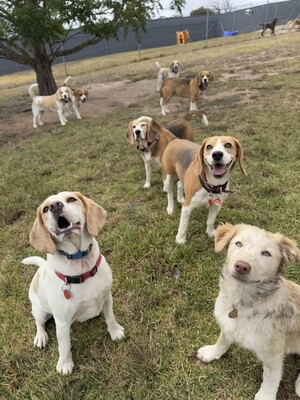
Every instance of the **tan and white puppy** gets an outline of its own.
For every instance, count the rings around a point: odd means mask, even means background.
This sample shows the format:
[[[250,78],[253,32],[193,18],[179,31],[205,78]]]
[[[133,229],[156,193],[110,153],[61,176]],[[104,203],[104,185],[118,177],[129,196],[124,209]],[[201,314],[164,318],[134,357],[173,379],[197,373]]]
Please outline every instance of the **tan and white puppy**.
[[[75,89],[70,89],[72,90],[71,103],[77,118],[78,119],[82,119],[82,118],[79,111],[80,105],[81,103],[85,103],[86,102],[88,98],[88,94],[89,94],[87,89],[83,87],[82,87]],[[71,104],[69,103],[68,102],[66,109],[66,114],[67,116],[71,115]],[[68,76],[63,83],[63,86],[68,86],[68,82],[73,78],[70,76]]]
[[[220,291],[215,304],[214,314],[221,328],[221,333],[216,344],[202,347],[198,350],[198,357],[206,363],[220,358],[230,347],[235,342],[256,354],[263,364],[263,381],[259,390],[255,396],[255,400],[275,400],[280,381],[282,376],[283,364],[285,354],[295,353],[300,354],[300,286],[281,277],[283,266],[300,260],[300,252],[295,243],[284,235],[277,233],[273,234],[257,227],[242,224],[236,225],[225,224],[218,227],[216,231],[215,244],[215,251],[219,252],[228,246],[228,252],[219,281]],[[300,397],[300,374],[295,383],[296,394]]]
[[[156,65],[159,71],[158,70],[157,83],[157,89],[156,89],[159,93],[162,84],[164,80],[168,79],[177,78],[180,76],[181,64],[178,60],[173,60],[169,67],[169,68],[162,68],[157,60]]]
[[[70,328],[74,321],[82,322],[98,315],[102,310],[112,340],[118,340],[124,337],[124,329],[115,320],[111,290],[112,284],[112,275],[111,270],[103,255],[101,255],[96,237],[106,221],[106,210],[78,192],[61,192],[46,199],[37,209],[37,215],[30,233],[30,242],[36,250],[47,253],[47,259],[39,257],[27,257],[21,263],[28,265],[33,264],[39,267],[30,285],[29,295],[32,305],[32,313],[36,322],[37,332],[33,344],[41,349],[48,344],[48,335],[45,328],[46,321],[52,316],[54,317],[59,350],[59,358],[57,364],[57,371],[62,374],[71,374],[74,366],[71,351]]]
[[[243,173],[246,175],[243,163],[243,151],[241,145],[234,137],[228,136],[216,136],[205,139],[200,146],[185,140],[183,141],[175,140],[168,145],[162,158],[162,169],[164,184],[164,190],[167,194],[168,201],[167,210],[168,214],[172,214],[174,209],[173,192],[172,188],[175,172],[179,178],[177,185],[177,201],[182,203],[181,216],[176,241],[179,244],[185,243],[189,219],[192,211],[199,206],[204,205],[209,207],[206,232],[208,236],[213,237],[215,233],[214,226],[216,218],[221,208],[222,204],[228,196],[229,188],[229,181],[230,173],[237,161]]]
[[[190,111],[194,111],[197,110],[197,106],[196,102],[199,97],[208,87],[209,83],[213,81],[213,74],[209,71],[200,71],[194,78],[190,79],[184,78],[180,78],[168,79],[164,81],[161,87],[160,92],[160,98],[161,114],[165,115],[170,112],[167,106],[170,100],[173,96],[175,94],[181,97],[187,98],[190,102]]]
[[[52,111],[57,112],[59,118],[62,125],[66,125],[67,120],[65,114],[65,108],[72,96],[72,90],[67,87],[62,87],[58,88],[55,94],[48,96],[38,96],[34,94],[33,88],[38,87],[37,83],[30,85],[29,89],[29,93],[32,99],[33,125],[34,128],[37,128],[37,120],[39,125],[43,125],[42,119],[42,115],[44,111]]]
[[[151,184],[152,164],[156,164],[161,165],[161,159],[168,144],[173,140],[177,138],[193,141],[195,136],[193,128],[190,122],[189,122],[184,118],[180,118],[170,122],[165,128],[156,121],[151,118],[146,116],[143,116],[130,122],[126,134],[127,141],[131,144],[136,144],[144,162],[146,174],[146,181],[144,185],[145,188],[149,188]],[[205,125],[209,125],[205,114],[199,112],[198,117],[200,117]]]

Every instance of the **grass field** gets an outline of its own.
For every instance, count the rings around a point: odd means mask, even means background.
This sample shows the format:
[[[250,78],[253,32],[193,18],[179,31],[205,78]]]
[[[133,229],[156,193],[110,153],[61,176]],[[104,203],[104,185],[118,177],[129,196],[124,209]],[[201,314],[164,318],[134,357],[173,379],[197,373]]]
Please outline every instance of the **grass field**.
[[[215,254],[213,240],[205,235],[206,209],[196,209],[192,215],[185,245],[176,245],[174,241],[179,222],[180,206],[176,205],[173,217],[167,216],[160,169],[154,168],[151,189],[143,189],[145,175],[143,163],[135,148],[126,143],[124,138],[129,120],[144,114],[146,105],[153,110],[152,117],[163,123],[176,118],[188,109],[187,100],[174,98],[170,104],[177,104],[181,112],[163,118],[159,116],[158,95],[155,91],[155,60],[159,59],[163,66],[176,57],[180,59],[189,75],[199,69],[211,69],[216,78],[199,102],[199,108],[205,109],[209,120],[207,128],[198,121],[193,121],[198,143],[210,135],[228,134],[237,137],[244,149],[247,178],[236,167],[231,180],[232,192],[221,211],[216,222],[245,223],[257,225],[271,231],[280,231],[300,243],[299,137],[300,127],[300,49],[299,32],[260,39],[257,34],[241,35],[227,42],[224,38],[209,41],[207,49],[202,42],[145,51],[141,62],[134,52],[69,64],[69,73],[83,83],[107,82],[125,80],[153,85],[153,96],[147,104],[132,93],[132,104],[120,111],[115,109],[103,116],[87,118],[82,106],[83,120],[77,121],[73,117],[64,128],[56,121],[36,130],[26,128],[17,134],[10,131],[9,118],[23,118],[17,114],[21,93],[27,93],[27,86],[35,79],[31,73],[0,77],[0,106],[5,115],[0,135],[10,140],[0,140],[0,203],[1,274],[0,279],[1,324],[0,343],[1,376],[0,399],[37,400],[244,400],[253,399],[261,383],[262,365],[250,352],[235,346],[220,360],[206,365],[195,358],[198,347],[217,341],[219,330],[213,316],[214,301],[218,293],[218,277],[225,254]],[[35,324],[31,316],[28,289],[36,268],[20,265],[23,257],[38,254],[27,241],[37,207],[48,195],[65,190],[77,190],[102,205],[108,211],[108,220],[98,239],[101,250],[111,265],[114,277],[113,291],[115,312],[118,322],[125,327],[126,339],[116,343],[110,340],[102,316],[82,324],[76,323],[72,326],[72,345],[75,370],[71,376],[59,376],[55,370],[58,354],[54,322],[50,320],[47,326],[50,338],[48,347],[41,351],[33,347]],[[278,394],[278,400],[295,400],[294,383],[299,372],[299,357],[289,355],[286,359],[284,374]],[[284,272],[287,277],[300,283],[299,265],[293,265]],[[63,70],[61,66],[54,68],[56,79],[63,79]]]

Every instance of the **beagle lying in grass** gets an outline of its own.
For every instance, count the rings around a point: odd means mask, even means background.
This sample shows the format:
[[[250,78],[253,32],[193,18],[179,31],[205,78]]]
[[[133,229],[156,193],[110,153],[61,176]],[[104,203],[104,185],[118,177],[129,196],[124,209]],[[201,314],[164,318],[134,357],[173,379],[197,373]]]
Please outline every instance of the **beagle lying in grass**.
[[[65,114],[66,109],[66,105],[70,101],[73,94],[71,89],[67,87],[61,87],[57,90],[55,94],[48,96],[38,96],[34,93],[33,89],[39,86],[35,83],[29,86],[29,93],[32,99],[33,124],[33,128],[37,128],[37,121],[41,127],[43,124],[42,120],[42,116],[44,111],[52,111],[57,112],[59,118],[62,125],[66,125],[67,120]]]
[[[159,71],[158,70],[157,83],[157,90],[159,93],[162,84],[164,80],[174,78],[178,78],[180,74],[181,64],[178,60],[173,60],[169,67],[170,68],[162,68],[159,63],[160,62],[156,62],[156,65]]]
[[[173,96],[175,94],[181,97],[187,98],[190,102],[190,111],[194,111],[197,110],[197,106],[196,102],[199,97],[203,91],[207,89],[209,83],[213,81],[213,74],[209,71],[200,71],[193,79],[181,78],[168,79],[163,82],[160,91],[160,98],[161,114],[165,115],[170,112],[167,106],[170,100]]]
[[[254,352],[263,364],[263,381],[259,390],[255,396],[255,400],[276,400],[276,396],[282,375],[283,365],[285,354],[295,353],[300,355],[300,286],[283,278],[281,274],[284,266],[300,260],[300,251],[292,240],[278,233],[274,234],[254,226],[225,224],[218,227],[216,231],[215,244],[215,251],[219,252],[228,246],[227,255],[219,281],[220,291],[215,304],[214,314],[221,328],[221,333],[215,345],[202,346],[198,351],[198,358],[207,363],[221,358],[235,341],[247,349]],[[296,394],[300,397],[300,374],[295,383]]]
[[[174,174],[177,173],[179,180],[177,184],[177,201],[183,203],[181,211],[181,215],[179,227],[175,242],[181,244],[186,242],[186,234],[191,213],[195,208],[204,205],[209,207],[206,232],[208,236],[213,237],[215,233],[214,226],[216,218],[221,208],[222,204],[228,196],[229,188],[229,181],[230,173],[237,161],[243,173],[246,175],[243,163],[243,151],[241,146],[235,138],[230,136],[216,136],[205,139],[200,146],[197,144],[184,140],[173,140],[167,147],[162,158],[162,169],[164,184],[164,190],[167,194],[168,202],[167,211],[170,216],[173,212],[174,206],[172,186],[174,178]]]
[[[190,122],[185,118],[180,118],[170,122],[165,128],[157,122],[151,118],[146,116],[143,116],[130,122],[126,133],[126,140],[131,144],[136,144],[137,148],[140,152],[145,165],[146,177],[145,188],[149,188],[151,185],[152,164],[161,164],[161,159],[168,144],[173,140],[177,138],[194,141],[194,131]],[[193,115],[199,117],[205,125],[209,125],[206,117],[203,113],[198,111],[193,113]],[[187,118],[192,117],[187,114]]]
[[[35,319],[37,331],[33,344],[41,349],[48,344],[48,335],[45,329],[45,323],[53,315],[56,325],[56,331],[59,350],[59,357],[57,365],[57,371],[62,374],[71,374],[74,366],[71,351],[70,331],[71,325],[74,321],[82,322],[98,315],[102,310],[112,340],[118,340],[124,337],[124,329],[115,320],[111,290],[112,282],[112,275],[111,270],[105,258],[100,252],[96,237],[106,221],[106,211],[94,202],[77,192],[63,192],[49,197],[37,208],[37,215],[30,234],[30,242],[38,251],[47,253],[47,259],[39,257],[27,257],[21,263],[28,265],[33,264],[39,267],[30,285],[29,295],[32,305],[32,313]]]
[[[72,106],[76,115],[77,119],[82,119],[82,118],[79,111],[80,105],[81,103],[85,103],[86,102],[88,98],[88,94],[89,94],[87,89],[83,87],[81,87],[76,89],[72,89],[72,93],[73,93],[71,97]],[[69,102],[66,108],[66,114],[69,115],[71,114],[71,105]],[[70,76],[68,76],[63,83],[63,86],[68,86],[68,82],[73,78]]]

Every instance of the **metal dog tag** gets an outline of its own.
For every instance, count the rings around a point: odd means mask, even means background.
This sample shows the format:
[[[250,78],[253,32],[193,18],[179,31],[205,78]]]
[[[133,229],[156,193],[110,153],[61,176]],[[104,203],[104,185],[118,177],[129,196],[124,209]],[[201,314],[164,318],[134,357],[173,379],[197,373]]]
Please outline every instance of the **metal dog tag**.
[[[237,318],[238,314],[238,313],[237,309],[235,309],[231,310],[228,314],[228,317],[231,318]]]
[[[215,205],[220,206],[222,205],[222,201],[219,197],[215,199]]]
[[[209,194],[208,200],[208,204],[210,207],[213,206],[213,198],[212,194]]]

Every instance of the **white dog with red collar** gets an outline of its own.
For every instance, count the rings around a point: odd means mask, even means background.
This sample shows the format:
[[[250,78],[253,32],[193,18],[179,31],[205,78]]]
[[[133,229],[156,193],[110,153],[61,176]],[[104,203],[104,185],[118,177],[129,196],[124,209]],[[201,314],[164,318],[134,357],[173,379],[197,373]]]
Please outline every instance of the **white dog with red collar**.
[[[98,315],[103,312],[109,333],[113,341],[124,338],[124,328],[116,322],[113,310],[113,303],[111,291],[112,283],[112,275],[111,270],[104,256],[100,254],[99,246],[95,238],[103,226],[106,220],[106,211],[96,203],[77,192],[63,192],[49,197],[37,208],[37,215],[30,234],[30,242],[39,251],[47,253],[47,260],[40,257],[27,257],[21,263],[28,265],[33,264],[39,267],[30,285],[29,295],[32,305],[32,313],[36,321],[37,332],[33,344],[41,349],[48,344],[48,335],[45,328],[46,321],[53,315],[55,321],[59,352],[57,371],[62,374],[72,374],[74,364],[72,359],[70,333],[71,324],[75,321],[82,322]]]

